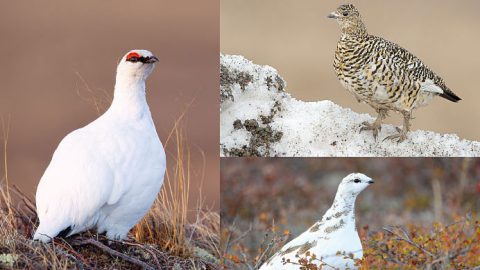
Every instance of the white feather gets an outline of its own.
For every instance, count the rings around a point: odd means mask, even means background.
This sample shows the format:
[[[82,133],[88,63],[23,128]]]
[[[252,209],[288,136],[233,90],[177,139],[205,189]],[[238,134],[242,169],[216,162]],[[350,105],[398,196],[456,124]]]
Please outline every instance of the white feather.
[[[442,88],[437,85],[431,80],[426,80],[425,82],[421,84],[421,86],[420,90],[423,91],[432,93],[443,94],[444,92]]]
[[[117,69],[117,77],[112,105],[103,115],[88,125],[72,132],[63,139],[56,150],[50,163],[39,183],[36,195],[36,203],[40,224],[33,238],[46,242],[68,227],[72,228],[70,235],[95,227],[100,232],[105,232],[110,239],[124,239],[129,231],[148,211],[163,183],[166,161],[164,150],[156,131],[145,97],[145,80],[154,68],[154,64],[133,63],[125,61],[126,55],[121,61]],[[149,51],[136,50],[140,55],[153,56]]]
[[[354,260],[347,256],[352,255],[354,259],[361,259],[363,255],[363,249],[355,225],[355,217],[354,213],[355,205],[355,200],[358,194],[370,184],[373,183],[372,179],[360,173],[352,173],[343,179],[339,187],[332,206],[319,221],[299,236],[286,244],[275,254],[260,267],[260,270],[296,270],[300,269],[299,262],[299,258],[305,258],[307,251],[316,256],[317,260],[313,261],[318,266],[322,265],[322,269],[355,269]],[[357,183],[353,182],[355,178],[361,181]],[[285,264],[288,259],[291,262]]]

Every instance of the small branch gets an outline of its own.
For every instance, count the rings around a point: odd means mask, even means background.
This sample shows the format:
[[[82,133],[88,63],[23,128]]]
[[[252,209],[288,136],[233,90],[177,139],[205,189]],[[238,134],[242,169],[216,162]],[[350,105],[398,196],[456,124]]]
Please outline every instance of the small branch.
[[[95,246],[99,248],[110,255],[118,257],[124,260],[148,270],[155,270],[155,268],[154,268],[148,264],[135,258],[131,257],[112,249],[100,242],[91,238],[86,238],[88,239],[80,240],[73,241],[72,244],[77,246],[90,244]]]
[[[411,240],[406,231],[402,228],[400,228],[402,231],[404,235],[404,237],[396,233],[392,230],[385,227],[383,227],[383,229],[393,235],[397,236],[399,240],[402,240],[406,242],[424,252],[430,256],[435,258],[435,255],[433,254],[429,251],[415,243]]]
[[[257,262],[254,267],[254,269],[259,269],[260,266],[263,261],[263,257],[271,251],[275,245],[276,244],[275,239],[272,239],[265,249],[262,253],[257,261]]]
[[[396,259],[395,256],[391,251],[384,247],[381,247],[378,245],[375,246],[381,251],[389,256],[389,257],[385,259],[388,260],[392,262],[403,266],[406,264]]]
[[[249,229],[236,238],[232,240],[233,231],[234,231],[236,225],[236,221],[234,220],[232,224],[232,225],[229,226],[229,230],[226,241],[225,240],[224,254],[228,253],[228,251],[230,248],[230,246],[232,246],[239,242],[243,239],[251,232],[253,227],[252,224],[250,224]]]
[[[160,269],[162,268],[157,256],[156,256],[155,252],[154,252],[148,248],[141,244],[133,243],[132,241],[132,243],[125,241],[119,241],[120,243],[128,245],[135,246],[149,253],[153,258],[158,269]]]
[[[19,189],[17,185],[13,185],[13,186],[12,190],[19,196],[25,205],[26,208],[30,211],[36,216],[36,208],[34,203]]]
[[[74,261],[77,266],[82,270],[86,269],[85,266],[85,263],[81,261],[82,259],[81,257],[80,259],[71,254],[66,250],[63,248],[66,248],[62,245],[58,243],[57,242],[56,246],[53,246],[55,252],[63,255],[69,258]],[[87,268],[88,269],[90,269],[90,267]]]
[[[250,224],[249,229],[244,232],[239,236],[230,242],[231,247],[232,246],[236,244],[242,240],[247,237],[247,236],[252,230],[252,224]]]
[[[78,252],[64,239],[60,238],[61,239],[57,239],[61,242],[56,242],[56,244],[61,246],[62,247],[63,247],[68,251],[72,253],[73,255],[74,256],[82,261],[84,265],[90,265],[90,261],[87,261],[84,257],[83,255]]]
[[[430,264],[433,265],[437,263],[441,263],[444,261],[448,260],[452,260],[459,256],[469,252],[471,249],[471,247],[469,247],[461,250],[452,254],[449,254],[446,256],[441,257],[432,261]]]

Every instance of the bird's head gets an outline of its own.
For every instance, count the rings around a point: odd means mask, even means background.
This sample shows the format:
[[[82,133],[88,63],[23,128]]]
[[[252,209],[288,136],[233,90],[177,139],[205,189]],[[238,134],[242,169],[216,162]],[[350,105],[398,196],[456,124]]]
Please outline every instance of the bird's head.
[[[327,17],[333,19],[335,19],[342,29],[342,33],[349,34],[366,34],[366,29],[363,23],[359,12],[354,5],[350,4],[344,4],[346,5],[341,5],[334,11],[330,13]]]
[[[117,74],[121,74],[121,76],[133,77],[140,79],[146,79],[152,72],[155,66],[154,63],[159,61],[157,57],[153,55],[150,51],[144,50],[131,50],[123,57],[118,65],[117,70]]]
[[[337,194],[338,193],[340,193],[346,195],[350,195],[355,196],[357,195],[367,187],[371,184],[375,183],[374,182],[371,178],[363,174],[359,173],[351,173],[343,179],[339,186]]]

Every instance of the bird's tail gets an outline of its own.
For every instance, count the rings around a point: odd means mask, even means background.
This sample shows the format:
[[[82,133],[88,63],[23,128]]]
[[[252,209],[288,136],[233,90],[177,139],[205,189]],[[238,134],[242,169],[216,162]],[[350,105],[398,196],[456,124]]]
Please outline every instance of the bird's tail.
[[[449,89],[443,89],[443,93],[439,95],[442,97],[453,102],[457,102],[461,100],[458,96]]]

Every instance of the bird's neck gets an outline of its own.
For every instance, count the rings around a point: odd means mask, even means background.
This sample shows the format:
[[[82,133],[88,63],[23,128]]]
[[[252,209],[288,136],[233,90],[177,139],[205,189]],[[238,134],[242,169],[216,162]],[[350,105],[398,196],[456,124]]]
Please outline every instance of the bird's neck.
[[[342,39],[349,38],[363,38],[368,36],[368,33],[366,28],[363,22],[359,19],[348,23],[342,27],[342,34],[341,32]]]
[[[336,219],[337,218],[346,216],[350,217],[354,219],[355,202],[356,198],[356,194],[338,194],[338,192],[331,207],[324,216],[323,219],[324,221],[328,221],[332,219]]]
[[[117,75],[112,104],[109,110],[116,114],[135,119],[143,117],[147,114],[149,115],[149,110],[148,105],[146,99],[145,82],[144,78],[124,76],[119,76]]]

